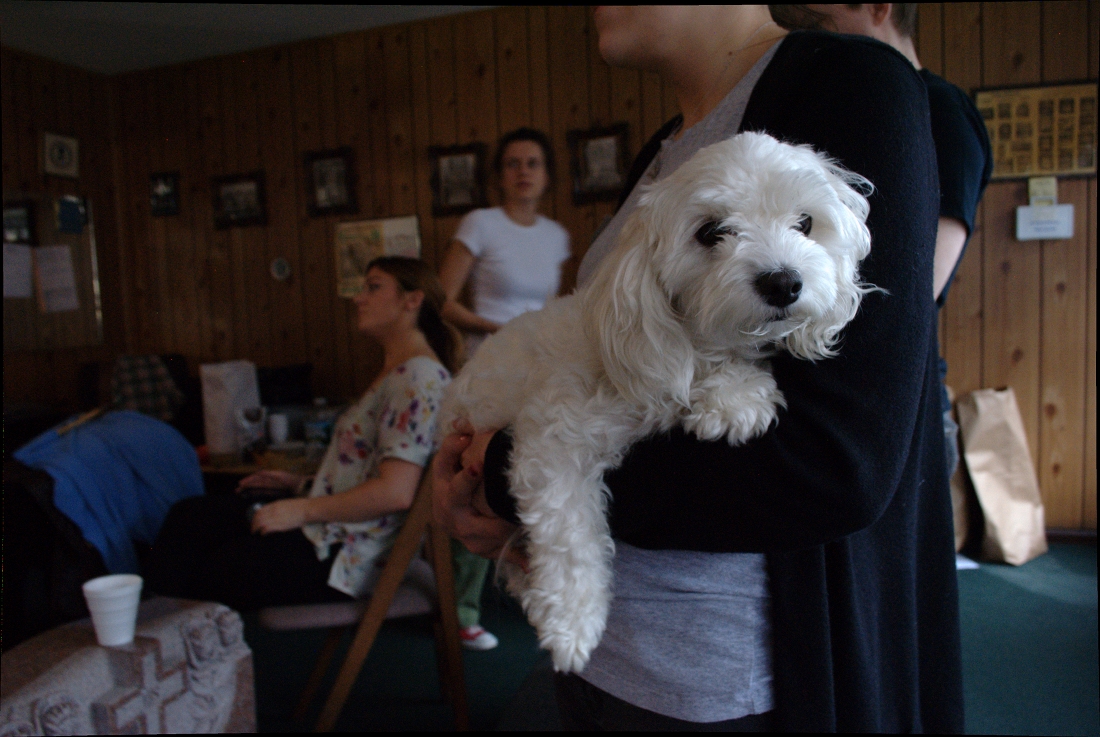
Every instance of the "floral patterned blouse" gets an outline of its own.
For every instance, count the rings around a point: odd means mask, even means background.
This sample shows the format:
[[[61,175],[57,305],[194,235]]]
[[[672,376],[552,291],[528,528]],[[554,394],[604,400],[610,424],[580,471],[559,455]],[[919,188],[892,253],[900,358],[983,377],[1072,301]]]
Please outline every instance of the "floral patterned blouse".
[[[340,493],[378,475],[378,466],[384,459],[396,458],[424,466],[435,449],[437,412],[444,388],[451,379],[448,370],[431,358],[419,355],[398,366],[337,420],[333,436],[311,488],[310,497]],[[334,560],[328,583],[332,587],[358,599],[369,594],[381,571],[383,555],[391,546],[406,515],[402,511],[360,523],[314,523],[302,528],[305,535],[315,546],[319,560],[327,560],[333,543],[343,544]]]

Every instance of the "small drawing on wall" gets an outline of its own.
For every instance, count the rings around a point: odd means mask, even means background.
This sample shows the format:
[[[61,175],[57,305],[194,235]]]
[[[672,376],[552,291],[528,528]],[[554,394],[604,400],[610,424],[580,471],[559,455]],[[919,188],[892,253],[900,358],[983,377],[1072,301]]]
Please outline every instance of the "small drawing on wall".
[[[358,211],[355,194],[355,176],[354,155],[350,146],[333,150],[305,153],[305,169],[307,180],[308,209],[311,216],[315,217],[333,214],[353,214]]]
[[[434,216],[459,215],[488,204],[485,186],[485,145],[480,143],[448,147],[429,147],[431,162],[431,182],[433,198],[432,211]]]
[[[151,214],[156,217],[178,215],[180,210],[179,189],[179,172],[163,172],[150,174],[150,190]]]
[[[255,172],[248,174],[213,178],[213,201],[215,226],[219,229],[253,225],[265,225],[267,220],[264,190],[264,172]]]
[[[77,138],[44,132],[43,137],[43,166],[45,174],[74,178],[79,178],[79,144]]]
[[[3,221],[3,243],[15,243],[27,245],[36,245],[33,203],[29,202],[13,202],[4,204]]]
[[[364,286],[367,267],[373,259],[382,256],[401,256],[419,259],[421,246],[417,215],[412,216],[338,223],[335,228],[335,252],[337,268],[337,290],[340,297],[355,297]]]

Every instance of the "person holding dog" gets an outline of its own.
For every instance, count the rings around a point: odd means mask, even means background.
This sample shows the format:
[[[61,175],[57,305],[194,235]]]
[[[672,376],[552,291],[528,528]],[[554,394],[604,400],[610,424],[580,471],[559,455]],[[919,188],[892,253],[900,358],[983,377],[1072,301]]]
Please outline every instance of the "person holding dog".
[[[772,361],[772,373],[788,404],[765,434],[737,447],[700,440],[678,428],[637,443],[604,479],[610,493],[610,526],[616,543],[612,609],[602,640],[581,674],[555,677],[562,722],[570,729],[669,729],[767,731],[964,731],[960,644],[951,503],[945,470],[932,284],[938,210],[938,181],[925,85],[905,56],[878,41],[809,31],[787,32],[775,24],[766,6],[694,7],[597,7],[594,16],[601,54],[612,65],[657,71],[676,92],[682,114],[665,125],[638,155],[618,212],[587,252],[577,280],[584,285],[609,251],[646,183],[666,177],[698,149],[743,131],[761,131],[789,143],[807,144],[874,183],[868,225],[873,250],[860,269],[861,279],[883,290],[867,295],[840,339],[837,357],[814,363],[780,355]],[[462,426],[445,439],[435,461],[435,517],[474,552],[526,565],[522,550],[508,544],[519,531],[507,480],[510,439],[506,431],[473,434]]]
[[[378,341],[383,350],[383,368],[361,399],[339,418],[317,474],[311,478],[283,471],[262,471],[242,479],[240,488],[284,488],[291,497],[263,505],[248,519],[250,501],[241,497],[203,496],[174,504],[152,549],[147,578],[150,589],[162,595],[218,601],[242,612],[268,606],[354,600],[369,594],[382,567],[376,565],[392,545],[418,487],[424,466],[435,449],[435,421],[441,395],[458,363],[461,347],[459,332],[441,320],[444,292],[434,273],[423,261],[401,257],[380,257],[369,264],[364,289],[355,297],[360,331]]]

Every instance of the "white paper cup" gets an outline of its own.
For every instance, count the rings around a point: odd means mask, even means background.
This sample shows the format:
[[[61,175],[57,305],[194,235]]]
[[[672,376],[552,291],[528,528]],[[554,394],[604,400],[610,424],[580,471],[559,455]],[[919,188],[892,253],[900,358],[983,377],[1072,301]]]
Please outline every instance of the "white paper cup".
[[[91,579],[83,584],[83,591],[91,616],[97,639],[100,645],[109,647],[124,645],[133,642],[137,615],[143,581],[140,576],[132,574],[114,574]]]
[[[284,414],[274,414],[268,417],[268,430],[271,443],[277,445],[281,445],[287,441],[289,432],[288,416]]]

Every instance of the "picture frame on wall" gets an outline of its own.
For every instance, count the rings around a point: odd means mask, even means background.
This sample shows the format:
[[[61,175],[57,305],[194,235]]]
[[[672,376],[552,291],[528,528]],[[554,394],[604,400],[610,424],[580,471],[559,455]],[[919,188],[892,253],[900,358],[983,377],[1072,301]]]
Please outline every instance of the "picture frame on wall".
[[[79,178],[79,141],[74,137],[47,132],[43,132],[43,170],[45,174],[71,178]]]
[[[3,214],[3,243],[8,244],[19,244],[31,246],[37,245],[36,240],[35,215],[33,203],[28,201],[19,201],[15,202],[4,203]]]
[[[580,205],[603,201],[613,201],[617,199],[626,180],[628,162],[626,148],[627,144],[628,126],[624,123],[584,130],[571,130],[566,133],[570,151],[574,204]]]
[[[337,149],[305,153],[304,159],[307,184],[307,208],[311,216],[316,217],[337,214],[354,214],[358,212],[355,188],[355,172],[354,151],[349,147],[342,147]]]
[[[265,193],[265,177],[263,172],[219,177],[212,179],[214,220],[216,229],[257,225],[266,225],[267,221]]]
[[[471,210],[488,206],[485,178],[486,145],[478,142],[464,145],[443,147],[435,146],[429,148],[431,167],[432,212],[433,216],[461,215]]]
[[[161,172],[150,175],[150,192],[151,214],[155,217],[174,216],[179,214],[180,210],[179,187],[179,172]]]

